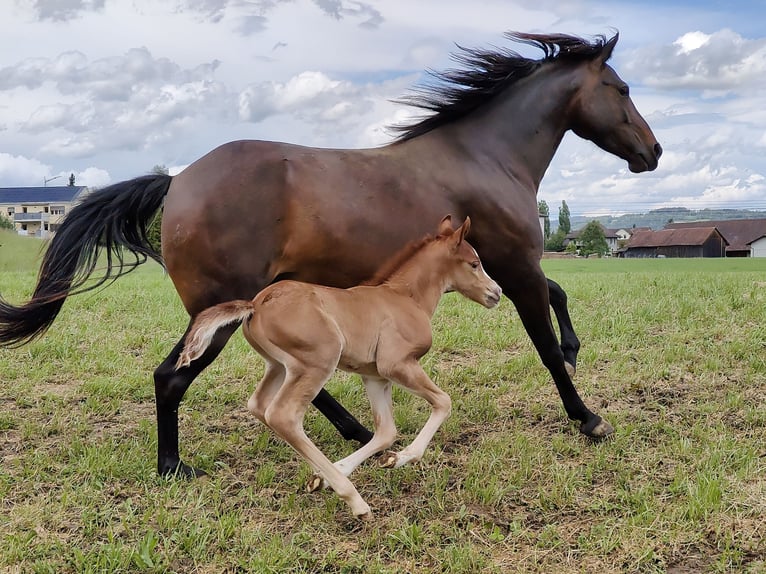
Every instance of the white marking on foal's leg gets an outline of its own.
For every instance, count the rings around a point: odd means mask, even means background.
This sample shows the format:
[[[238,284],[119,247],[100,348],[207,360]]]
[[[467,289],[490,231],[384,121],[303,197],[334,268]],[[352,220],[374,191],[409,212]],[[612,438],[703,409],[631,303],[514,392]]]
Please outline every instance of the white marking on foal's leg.
[[[398,453],[388,452],[383,455],[379,461],[380,465],[387,468],[397,468],[407,463],[421,459],[437,430],[450,414],[451,410],[451,400],[449,396],[434,384],[418,363],[414,363],[408,369],[401,371],[401,378],[398,382],[412,393],[424,399],[431,405],[432,411],[427,421],[412,443]]]
[[[396,438],[396,429],[394,421],[391,394],[392,383],[384,379],[369,377],[363,377],[367,393],[373,413],[375,431],[372,440],[348,456],[334,463],[334,467],[342,474],[347,477],[363,462],[378,452],[391,446]],[[315,475],[310,478],[306,487],[308,492],[314,492],[322,488],[328,488],[329,484],[320,475]]]

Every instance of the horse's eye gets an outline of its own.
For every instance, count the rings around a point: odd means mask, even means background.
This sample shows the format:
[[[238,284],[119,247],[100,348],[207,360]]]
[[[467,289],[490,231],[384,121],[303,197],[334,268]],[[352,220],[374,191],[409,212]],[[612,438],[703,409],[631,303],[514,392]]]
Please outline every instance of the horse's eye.
[[[628,85],[624,85],[619,88],[619,92],[622,96],[627,97],[630,95],[630,90]]]
[[[470,264],[473,269],[477,269],[479,266],[480,265],[479,262],[475,261],[473,262],[470,263]]]

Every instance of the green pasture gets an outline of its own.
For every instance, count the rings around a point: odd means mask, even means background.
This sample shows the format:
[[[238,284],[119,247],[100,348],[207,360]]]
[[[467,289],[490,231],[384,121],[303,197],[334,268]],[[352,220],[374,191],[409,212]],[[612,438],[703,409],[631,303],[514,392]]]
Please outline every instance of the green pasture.
[[[333,492],[304,493],[310,469],[246,411],[245,403],[263,369],[260,360],[238,333],[219,358],[191,387],[181,408],[181,450],[185,460],[208,471],[209,478],[192,482],[156,476],[156,437],[152,374],[186,327],[186,317],[170,281],[156,264],[148,264],[102,291],[71,297],[48,335],[25,347],[0,351],[0,572],[151,572],[212,573],[235,572],[455,573],[766,572],[766,260],[588,260],[544,260],[545,272],[567,289],[574,323],[583,345],[574,382],[587,404],[617,428],[611,440],[593,444],[565,416],[555,388],[507,299],[491,311],[453,295],[445,296],[434,320],[434,350],[423,360],[428,373],[453,397],[453,413],[421,463],[395,470],[381,469],[371,460],[351,477],[375,513],[371,523],[358,523]],[[17,304],[31,295],[39,265],[40,242],[0,232],[0,295]],[[395,393],[396,420],[403,443],[412,439],[428,415],[424,404],[403,392]],[[308,432],[331,459],[341,458],[353,449],[313,409],[305,419]],[[329,384],[332,394],[369,425],[371,419],[362,387],[354,377],[339,375]]]

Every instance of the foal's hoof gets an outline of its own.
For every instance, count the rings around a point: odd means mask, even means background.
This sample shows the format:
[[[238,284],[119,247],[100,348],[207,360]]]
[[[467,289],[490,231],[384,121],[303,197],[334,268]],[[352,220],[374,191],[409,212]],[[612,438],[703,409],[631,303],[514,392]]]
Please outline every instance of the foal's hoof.
[[[360,521],[370,523],[373,519],[373,515],[371,511],[368,511],[364,513],[356,516]]]
[[[580,430],[581,432],[590,438],[598,441],[606,438],[614,432],[614,427],[604,419],[600,417],[596,417],[588,423],[582,423]]]
[[[324,479],[320,476],[315,474],[308,480],[306,487],[306,492],[311,493],[315,492],[322,489],[326,486]]]
[[[567,361],[565,363],[565,368],[570,378],[574,377],[576,373],[576,367],[571,363]]]
[[[398,461],[397,453],[390,451],[386,451],[379,457],[378,462],[379,466],[383,468],[395,468]]]

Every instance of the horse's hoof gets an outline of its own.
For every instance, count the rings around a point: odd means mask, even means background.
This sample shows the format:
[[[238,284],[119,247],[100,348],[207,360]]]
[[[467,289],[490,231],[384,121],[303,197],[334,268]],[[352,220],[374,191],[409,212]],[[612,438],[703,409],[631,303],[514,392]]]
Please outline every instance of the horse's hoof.
[[[180,462],[174,467],[169,467],[164,469],[159,472],[160,476],[167,478],[196,479],[207,477],[207,473],[201,470],[181,462]]]
[[[324,485],[324,481],[322,477],[318,475],[313,475],[309,480],[306,486],[306,492],[311,493],[315,492],[322,489]]]
[[[360,521],[365,522],[370,522],[373,520],[373,516],[372,512],[368,510],[368,511],[362,514],[357,515],[357,517]]]
[[[387,451],[382,454],[378,460],[379,466],[383,468],[393,468],[396,466],[398,458],[396,453],[391,451]]]
[[[576,373],[576,367],[571,363],[567,361],[566,363],[565,361],[565,368],[570,378],[574,377]]]
[[[606,438],[614,432],[614,427],[604,419],[599,417],[590,425],[582,424],[580,431],[590,438],[596,440],[602,440]]]

